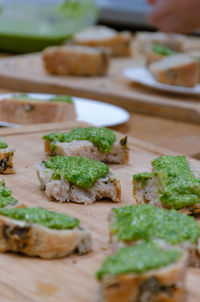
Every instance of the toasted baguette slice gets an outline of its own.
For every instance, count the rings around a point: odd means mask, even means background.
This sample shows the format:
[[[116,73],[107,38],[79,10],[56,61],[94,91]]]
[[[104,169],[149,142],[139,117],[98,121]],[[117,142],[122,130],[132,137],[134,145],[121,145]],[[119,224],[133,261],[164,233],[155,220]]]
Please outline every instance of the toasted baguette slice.
[[[133,195],[138,205],[139,204],[146,204],[153,205],[157,207],[161,207],[170,209],[174,207],[170,206],[169,206],[161,201],[160,197],[163,191],[163,183],[161,178],[158,173],[158,175],[154,174],[152,178],[151,176],[144,184],[140,179],[136,180],[133,176]],[[175,208],[182,212],[191,215],[196,215],[200,213],[200,202],[198,203],[193,204],[195,205],[184,206],[180,206],[180,208],[177,203]],[[200,170],[195,167],[193,163],[188,163],[190,169],[193,174],[198,178],[200,177],[199,171]],[[185,158],[182,156],[177,156],[180,157]]]
[[[16,98],[11,96],[11,97],[0,100],[0,120],[2,121],[20,124],[29,124],[46,123],[63,121],[68,120],[75,120],[76,118],[75,106],[73,102],[47,101],[29,98],[20,97],[20,96]]]
[[[146,272],[142,273],[129,273],[110,275],[112,274],[105,274],[100,281],[99,296],[98,302],[165,302],[182,302],[186,301],[186,292],[185,285],[187,262],[187,254],[185,253],[181,258],[174,263],[168,265],[157,269],[150,270]],[[113,262],[113,267],[118,264],[115,262]],[[126,260],[130,262],[130,258]]]
[[[8,147],[4,149],[0,149],[0,173],[5,174],[14,174],[16,173],[14,169],[13,168],[13,158],[15,151],[15,149]]]
[[[121,208],[112,209],[109,216],[110,228],[110,242],[112,245],[112,250],[115,252],[122,247],[128,247],[133,246],[145,240],[150,240],[152,241],[162,248],[167,249],[179,249],[188,253],[189,257],[189,266],[199,268],[200,266],[200,227],[194,218],[178,212],[174,210],[159,209],[153,206],[145,205],[132,205],[130,206],[125,206]],[[126,229],[130,232],[126,235]],[[124,219],[124,223],[123,225],[122,219]],[[178,240],[174,238],[178,236]],[[140,233],[138,231],[140,227]],[[151,218],[154,222],[152,223]]]
[[[62,230],[52,229],[43,226],[35,223],[25,222],[27,221],[13,219],[2,215],[0,215],[0,252],[5,252],[9,251],[22,253],[28,256],[37,257],[48,259],[59,258],[67,256],[75,252],[82,254],[89,252],[91,249],[92,244],[90,232],[78,226],[73,229]]]
[[[45,190],[45,194],[46,194],[48,198],[52,198],[60,202],[68,202],[70,201],[78,203],[89,204],[95,203],[93,202],[103,199],[109,199],[115,202],[120,202],[121,198],[121,190],[120,181],[116,179],[111,171],[106,177],[98,179],[91,188],[87,189],[83,189],[76,186],[70,183],[64,179],[56,180],[52,179],[53,170],[45,168],[43,162],[42,164],[35,166],[38,177],[41,185],[41,189]]]
[[[44,66],[46,70],[49,74],[62,75],[90,76],[104,75],[107,71],[109,67],[110,57],[110,53],[108,49],[102,48],[95,48],[83,46],[71,45],[59,47],[51,47],[44,50],[43,54],[43,58]]]
[[[74,39],[73,40],[75,44],[94,47],[105,47],[110,49],[111,51],[113,56],[121,57],[124,56],[130,56],[130,45],[132,38],[131,33],[129,32],[117,32],[116,30],[109,28],[105,26],[92,26],[74,35]]]
[[[118,140],[113,144],[111,152],[102,152],[91,142],[87,140],[83,140],[81,141],[75,140],[71,142],[67,143],[63,143],[57,142],[55,146],[56,148],[53,150],[50,149],[50,141],[49,141],[45,139],[44,142],[44,151],[51,155],[72,156],[76,156],[87,157],[92,159],[101,161],[106,163],[115,164],[124,164],[128,163],[129,159],[129,150],[127,141],[127,137],[126,137],[119,140]]]
[[[157,81],[163,84],[188,87],[194,87],[198,84],[199,78],[199,69],[198,62],[194,60],[189,56],[185,54],[176,54],[178,55],[173,55],[165,58],[157,62],[150,64],[149,69]]]
[[[200,50],[195,50],[197,51],[192,51],[188,52],[188,54],[190,57],[198,62],[199,70],[199,84],[200,82]]]

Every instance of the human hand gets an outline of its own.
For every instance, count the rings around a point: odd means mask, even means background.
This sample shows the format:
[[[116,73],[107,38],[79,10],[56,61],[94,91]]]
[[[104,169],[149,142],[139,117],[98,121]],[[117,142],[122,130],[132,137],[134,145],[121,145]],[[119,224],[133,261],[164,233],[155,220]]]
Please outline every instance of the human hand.
[[[191,32],[199,28],[200,28],[200,0],[148,0],[149,3],[154,7],[153,11],[150,15],[150,21],[157,27],[162,31],[167,32],[182,32],[184,33]]]

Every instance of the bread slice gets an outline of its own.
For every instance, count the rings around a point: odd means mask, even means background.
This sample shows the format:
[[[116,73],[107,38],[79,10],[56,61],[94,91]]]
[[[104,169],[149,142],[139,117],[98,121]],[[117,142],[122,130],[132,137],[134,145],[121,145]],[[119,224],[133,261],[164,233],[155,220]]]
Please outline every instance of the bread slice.
[[[5,182],[6,181],[2,180],[0,182],[0,209],[5,208],[7,209],[12,208],[18,208],[23,207],[26,205],[21,202],[15,199],[12,195],[12,191],[6,187]]]
[[[46,70],[49,74],[60,75],[89,76],[97,76],[106,74],[109,67],[110,57],[110,53],[108,49],[102,48],[94,48],[85,46],[71,45],[65,45],[67,46],[55,47],[50,47],[44,50],[43,54],[43,58],[44,66]]]
[[[165,171],[163,170],[164,174],[160,173],[141,173],[133,175],[133,195],[138,205],[139,204],[145,204],[154,205],[157,207],[161,207],[171,209],[169,208],[174,208],[184,213],[191,215],[196,215],[200,213],[200,197],[198,191],[200,192],[200,187],[199,174],[194,166],[194,165],[188,163],[184,156],[176,156],[178,157],[170,156],[165,156],[166,159],[172,161],[180,158],[180,164],[183,164],[185,169],[189,169],[192,174],[197,177],[196,183],[193,188],[189,182],[188,184],[192,193],[196,194],[196,201],[190,205],[185,202],[183,204],[175,201],[173,204],[173,198],[171,198],[171,204],[162,201],[161,198],[162,194],[164,193],[166,180],[165,179]],[[188,193],[187,190],[187,183],[188,182],[184,183],[184,177],[181,183],[185,184],[186,196],[182,195],[182,199],[186,201]],[[177,171],[172,168],[171,175],[176,175]],[[142,180],[143,176],[145,177],[145,180]],[[165,157],[160,157],[160,159],[163,158]],[[155,160],[159,160],[159,158]],[[180,199],[181,202],[181,196]]]
[[[9,97],[6,97],[0,101],[0,120],[2,121],[14,123],[19,124],[29,124],[46,123],[63,121],[68,120],[76,120],[76,115],[75,106],[73,101],[67,102],[62,101],[63,96],[55,98],[50,101],[46,101],[32,98],[26,97],[25,94],[21,94],[15,95],[14,94]],[[56,101],[51,101],[54,99]],[[61,99],[61,101],[58,100]]]
[[[114,143],[110,152],[102,152],[91,142],[87,140],[79,140],[81,141],[75,140],[74,141],[67,143],[57,142],[55,145],[55,149],[51,151],[50,144],[51,142],[45,139],[44,140],[44,151],[51,155],[72,156],[78,156],[91,158],[91,159],[100,161],[111,164],[127,164],[129,160],[129,149],[127,140],[127,136],[119,140],[118,138]]]
[[[130,272],[121,274],[118,273],[114,274],[108,274],[104,273],[103,277],[99,280],[100,284],[99,293],[99,302],[162,302],[182,302],[186,301],[187,294],[186,293],[185,284],[187,264],[187,255],[185,252],[181,257],[175,262],[159,268],[150,270],[145,272],[139,273]],[[113,272],[117,268],[118,262],[113,260]],[[127,259],[127,263],[130,263],[131,259]],[[141,266],[144,265],[140,260]],[[120,250],[118,253],[122,252]]]
[[[200,266],[200,228],[197,221],[192,217],[178,212],[174,210],[159,209],[153,206],[145,205],[131,205],[129,206],[125,206],[121,208],[112,209],[109,216],[110,228],[110,242],[112,245],[112,250],[116,252],[118,250],[123,247],[129,247],[145,241],[152,241],[157,244],[162,248],[167,249],[173,249],[175,248],[187,252],[189,256],[189,266],[199,268]]]
[[[189,56],[185,54],[179,54],[175,55],[169,56],[157,62],[155,62],[149,65],[149,69],[151,73],[152,73],[154,77],[159,83],[178,86],[190,87],[194,87],[198,84],[199,78],[199,69],[198,62],[194,60]]]
[[[69,182],[63,177],[59,179],[53,179],[53,170],[46,168],[44,163],[42,163],[36,166],[35,166],[38,177],[41,185],[41,189],[45,190],[45,194],[46,194],[48,198],[52,198],[60,202],[67,202],[71,201],[73,202],[87,204],[91,204],[98,200],[105,199],[109,199],[115,202],[120,202],[121,198],[121,190],[120,181],[116,179],[114,175],[111,171],[104,177],[98,179],[91,187],[87,188],[81,188]],[[84,174],[82,178],[84,179]]]
[[[192,51],[188,52],[188,54],[190,57],[198,62],[199,70],[199,84],[200,82],[200,50],[195,50],[197,51]]]
[[[13,159],[15,151],[15,149],[8,147],[6,148],[0,149],[0,173],[3,174],[14,174],[16,173],[14,169],[13,168]]]
[[[130,45],[132,38],[131,33],[126,31],[122,32],[118,32],[115,30],[105,26],[92,26],[74,35],[74,36],[73,40],[75,44],[86,46],[97,47],[105,47],[110,49],[113,56],[120,57],[126,56],[130,56]]]
[[[79,225],[72,229],[66,229],[62,230],[49,228],[39,224],[11,218],[1,214],[0,217],[0,252],[7,252],[9,251],[26,254],[27,256],[38,257],[45,259],[59,258],[67,256],[77,251],[80,254],[84,254],[90,251],[92,246],[91,236],[89,231],[83,228]]]

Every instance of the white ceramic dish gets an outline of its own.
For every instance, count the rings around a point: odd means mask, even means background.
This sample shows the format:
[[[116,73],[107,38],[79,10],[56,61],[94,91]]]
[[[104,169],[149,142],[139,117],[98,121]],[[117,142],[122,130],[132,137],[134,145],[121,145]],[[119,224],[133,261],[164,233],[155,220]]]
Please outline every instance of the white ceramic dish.
[[[162,91],[178,94],[181,94],[195,96],[200,96],[200,84],[199,84],[193,88],[189,88],[185,87],[168,85],[159,83],[155,80],[151,73],[150,73],[146,67],[139,67],[135,68],[128,68],[124,70],[124,76],[128,79],[132,81],[143,85],[148,87]]]
[[[124,123],[128,121],[130,116],[128,112],[120,107],[109,104],[82,98],[72,97],[75,104],[77,115],[77,121],[91,124],[95,126],[101,127],[106,126],[113,126]],[[47,100],[55,95],[32,93],[27,93],[27,95],[33,98],[45,100]],[[0,122],[0,126],[4,126],[15,127],[20,126],[18,125],[4,122]],[[0,102],[4,97],[8,98],[12,96],[12,94],[4,94],[0,96]]]

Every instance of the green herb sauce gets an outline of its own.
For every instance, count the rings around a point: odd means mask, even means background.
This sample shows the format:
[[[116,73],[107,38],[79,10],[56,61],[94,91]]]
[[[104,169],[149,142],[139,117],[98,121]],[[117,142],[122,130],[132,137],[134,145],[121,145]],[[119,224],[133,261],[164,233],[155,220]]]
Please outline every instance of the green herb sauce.
[[[154,52],[160,55],[167,56],[173,55],[177,54],[177,52],[172,50],[169,48],[165,46],[158,44],[153,44],[152,49]]]
[[[56,156],[52,158],[48,162],[44,162],[45,167],[53,170],[52,179],[58,179],[63,178],[80,188],[86,189],[91,188],[96,181],[100,178],[104,177],[109,174],[109,169],[107,165],[101,162],[97,161],[88,158],[78,157],[74,157],[70,156],[68,157]]]
[[[8,148],[8,147],[7,143],[6,143],[2,141],[0,141],[0,149],[4,149]]]
[[[166,205],[171,208],[180,209],[185,207],[194,205],[200,202],[200,179],[195,177],[189,166],[189,164],[185,157],[186,156],[162,156],[152,161],[152,165],[154,169],[153,173],[140,173],[133,176],[134,183],[135,189],[137,186],[137,181],[141,181],[141,185],[144,186],[148,180],[153,177],[158,177],[160,186],[159,187],[160,200]]]
[[[71,96],[65,95],[60,95],[47,99],[47,100],[35,98],[35,99],[29,96],[29,94],[23,93],[16,93],[18,94],[13,94],[12,97],[16,99],[22,99],[36,101],[42,101],[57,102],[61,102],[73,104],[73,101]]]
[[[43,226],[48,228],[55,229],[63,230],[68,229],[73,229],[77,226],[79,225],[79,220],[62,213],[58,213],[51,211],[49,211],[45,209],[40,207],[32,208],[24,207],[26,208],[1,209],[0,210],[0,215],[6,216],[17,220],[22,220],[28,223],[35,223]]]
[[[3,179],[0,184],[0,208],[3,208],[9,205],[14,205],[18,202],[17,201],[14,197],[10,196],[12,195],[12,191],[9,189],[5,187],[5,183]]]
[[[54,151],[56,142],[71,142],[75,140],[86,140],[90,141],[102,152],[110,152],[112,148],[113,143],[116,141],[116,137],[113,131],[109,129],[105,128],[88,127],[86,128],[76,128],[72,130],[68,133],[60,133],[56,132],[45,135],[43,138],[51,142],[50,145],[52,151],[53,149]]]
[[[153,206],[147,205],[138,205],[136,206],[132,205],[120,208],[116,208],[112,210],[113,216],[110,228],[111,233],[116,235],[118,239],[127,242],[135,241],[139,240],[143,240],[147,241],[157,239],[162,239],[173,244],[179,244],[189,240],[192,244],[196,243],[200,235],[200,228],[198,224],[194,218],[184,214],[180,213],[175,210],[167,210]]]
[[[140,274],[153,269],[157,269],[166,266],[179,260],[181,256],[181,252],[177,250],[164,250],[155,244],[148,242],[150,243],[143,243],[136,245],[133,247],[125,248],[121,248],[117,253],[106,258],[103,263],[101,269],[97,273],[97,277],[100,281],[104,275],[117,275],[131,273],[136,273]]]

